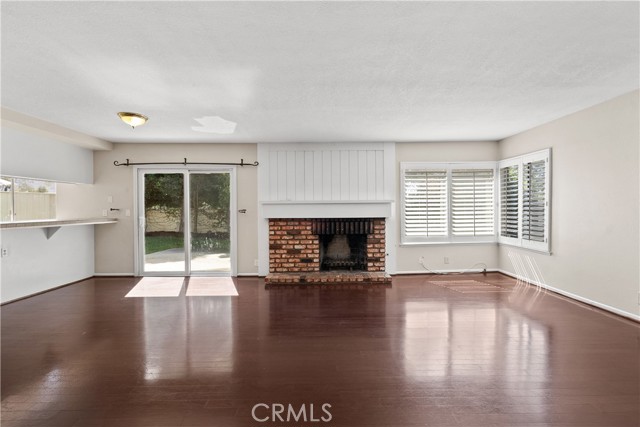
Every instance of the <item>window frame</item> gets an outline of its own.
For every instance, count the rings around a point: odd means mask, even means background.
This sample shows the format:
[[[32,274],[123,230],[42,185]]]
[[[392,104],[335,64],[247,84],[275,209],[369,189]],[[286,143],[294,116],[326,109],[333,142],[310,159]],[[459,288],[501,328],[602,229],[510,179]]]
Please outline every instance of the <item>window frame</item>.
[[[518,165],[518,238],[505,237],[501,235],[502,223],[502,217],[498,214],[498,243],[506,245],[519,247],[544,253],[551,254],[551,204],[552,198],[551,185],[552,165],[551,148],[545,149],[502,160],[498,162],[498,211],[501,212],[502,206],[502,177],[500,171],[505,167]],[[522,230],[524,214],[523,198],[524,190],[524,166],[529,163],[540,161],[545,160],[545,178],[544,189],[545,193],[544,224],[544,231],[545,241],[541,242],[524,239]]]
[[[448,191],[449,181],[449,172],[443,164],[416,162],[401,162],[401,183],[402,217],[401,226],[402,232],[401,239],[401,243],[423,243],[425,238],[432,243],[448,243],[449,225],[449,205],[450,203]],[[417,170],[425,172],[439,172],[444,170],[446,175],[445,191],[446,207],[445,221],[446,223],[446,236],[407,236],[406,231],[405,212],[406,198],[405,185],[406,171],[412,171]]]
[[[400,191],[401,195],[400,199],[401,203],[400,210],[401,228],[400,245],[463,244],[496,243],[497,241],[497,180],[497,162],[493,161],[485,161],[483,162],[400,162]],[[493,170],[493,234],[482,236],[454,236],[452,233],[452,174],[453,170]],[[406,229],[405,212],[406,201],[405,184],[406,170],[438,171],[445,170],[447,175],[446,186],[446,198],[447,202],[446,215],[446,236],[407,236]]]

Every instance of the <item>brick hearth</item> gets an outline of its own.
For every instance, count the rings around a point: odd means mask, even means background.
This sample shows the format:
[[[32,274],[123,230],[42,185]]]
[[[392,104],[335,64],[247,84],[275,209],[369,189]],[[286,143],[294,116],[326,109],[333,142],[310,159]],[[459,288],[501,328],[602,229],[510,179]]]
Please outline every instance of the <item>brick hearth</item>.
[[[365,271],[320,271],[320,240],[318,235],[314,233],[314,219],[269,219],[269,273],[265,280],[267,284],[332,283],[390,283],[390,276],[385,273],[385,218],[371,218],[372,228],[372,233],[367,234],[366,251],[367,262]]]

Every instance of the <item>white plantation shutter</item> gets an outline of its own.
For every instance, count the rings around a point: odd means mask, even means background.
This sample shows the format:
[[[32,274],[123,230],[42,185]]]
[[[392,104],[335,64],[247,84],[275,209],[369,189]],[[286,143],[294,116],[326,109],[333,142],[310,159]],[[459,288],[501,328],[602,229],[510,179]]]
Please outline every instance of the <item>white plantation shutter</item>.
[[[404,170],[404,236],[411,238],[442,236],[447,236],[447,170]]]
[[[451,227],[453,236],[494,236],[494,169],[452,169],[451,174]]]
[[[537,242],[546,242],[546,237],[545,232],[546,210],[546,163],[544,159],[523,164],[523,196],[522,239]]]
[[[519,206],[519,165],[512,165],[500,169],[500,236],[510,238],[518,238]]]
[[[496,242],[495,223],[495,162],[453,163],[434,163],[404,162],[401,165],[402,191],[402,243]]]

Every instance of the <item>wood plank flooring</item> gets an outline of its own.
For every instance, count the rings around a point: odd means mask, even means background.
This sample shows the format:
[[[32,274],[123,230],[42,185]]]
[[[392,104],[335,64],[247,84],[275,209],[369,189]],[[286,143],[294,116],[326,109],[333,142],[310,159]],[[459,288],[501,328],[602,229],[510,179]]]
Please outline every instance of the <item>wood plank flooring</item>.
[[[334,427],[437,426],[573,426],[636,427],[640,425],[640,325],[517,282],[498,273],[446,276],[404,276],[394,278],[392,288],[314,287],[279,287],[266,290],[262,279],[252,278],[235,279],[238,297],[186,297],[184,288],[177,298],[124,298],[138,280],[130,278],[95,278],[2,307],[1,427],[58,426],[95,427],[174,426],[329,426]],[[301,418],[281,421],[268,410],[291,406]],[[310,405],[314,405],[316,419],[323,415],[319,408],[330,403],[331,421],[310,421]]]

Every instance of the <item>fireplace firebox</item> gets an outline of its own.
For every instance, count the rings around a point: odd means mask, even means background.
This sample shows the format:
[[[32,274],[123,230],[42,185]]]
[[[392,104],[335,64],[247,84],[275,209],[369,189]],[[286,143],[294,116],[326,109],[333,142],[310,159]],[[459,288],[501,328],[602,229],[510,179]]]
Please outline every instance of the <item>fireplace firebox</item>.
[[[319,235],[320,257],[320,271],[340,270],[367,271],[367,237],[373,230],[372,220],[368,219],[316,219],[313,228],[314,233]]]

